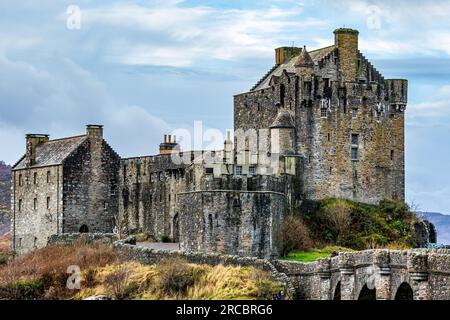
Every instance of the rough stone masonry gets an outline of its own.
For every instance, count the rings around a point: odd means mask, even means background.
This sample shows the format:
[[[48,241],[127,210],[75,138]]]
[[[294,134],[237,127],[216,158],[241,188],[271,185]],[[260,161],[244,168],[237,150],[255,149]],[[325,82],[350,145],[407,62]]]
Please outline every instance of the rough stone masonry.
[[[275,64],[251,90],[234,97],[234,142],[228,134],[222,151],[180,150],[176,137],[165,136],[159,155],[121,159],[103,139],[101,126],[88,126],[86,135],[51,141],[47,135],[28,135],[25,156],[14,166],[12,180],[13,248],[20,253],[47,245],[50,236],[73,232],[92,232],[130,234],[144,231],[157,240],[170,238],[187,251],[211,252],[268,258],[278,255],[278,234],[285,215],[304,200],[317,200],[329,197],[345,198],[366,203],[376,203],[383,199],[405,200],[404,152],[404,114],[407,102],[408,82],[401,79],[386,80],[358,50],[358,31],[346,28],[334,30],[335,44],[308,52],[306,48],[281,47],[275,50]],[[179,157],[186,161],[173,161]]]

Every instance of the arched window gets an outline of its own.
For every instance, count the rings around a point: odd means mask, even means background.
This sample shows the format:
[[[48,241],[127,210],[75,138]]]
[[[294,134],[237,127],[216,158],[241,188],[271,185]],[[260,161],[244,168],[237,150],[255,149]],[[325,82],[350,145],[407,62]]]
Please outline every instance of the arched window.
[[[82,225],[79,230],[79,233],[89,233],[89,229],[87,225]]]
[[[414,296],[413,291],[411,287],[408,283],[405,282],[401,284],[397,291],[395,298],[395,300],[413,300],[414,298]]]

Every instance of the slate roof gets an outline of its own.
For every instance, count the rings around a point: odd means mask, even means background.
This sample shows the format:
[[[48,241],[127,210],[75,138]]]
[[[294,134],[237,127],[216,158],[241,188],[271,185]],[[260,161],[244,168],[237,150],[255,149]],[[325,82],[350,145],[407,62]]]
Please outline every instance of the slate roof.
[[[74,151],[87,139],[86,135],[80,135],[82,136],[69,137],[67,138],[51,140],[47,142],[39,144],[36,148],[36,163],[31,167],[43,167],[48,166],[59,165]],[[25,169],[26,165],[25,156],[23,156],[21,160],[13,167],[13,170],[18,170]]]
[[[284,69],[288,72],[295,73],[295,65],[299,57],[300,56],[296,56],[291,59],[283,64],[277,66],[270,72],[266,76],[253,90],[257,90],[269,87],[269,83],[272,76],[281,76]],[[308,52],[310,57],[315,64],[335,50],[336,46],[332,45],[327,47]]]

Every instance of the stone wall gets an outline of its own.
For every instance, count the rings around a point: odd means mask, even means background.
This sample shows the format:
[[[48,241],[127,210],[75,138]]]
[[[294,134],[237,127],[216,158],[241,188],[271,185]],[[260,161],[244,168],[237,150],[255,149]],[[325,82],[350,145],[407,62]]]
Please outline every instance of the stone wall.
[[[124,241],[117,241],[114,245],[117,251],[124,256],[129,259],[138,261],[144,264],[153,264],[158,262],[163,259],[179,259],[189,262],[187,263],[204,264],[214,266],[218,265],[231,266],[243,266],[252,267],[269,272],[273,279],[280,282],[285,285],[284,297],[287,299],[292,299],[295,294],[295,290],[289,278],[284,274],[277,271],[270,261],[262,259],[247,257],[242,257],[230,255],[223,255],[215,253],[197,253],[154,250],[153,249],[125,244]]]
[[[70,233],[72,234],[67,234],[53,235],[49,238],[48,243],[50,245],[63,245],[84,244],[101,244],[110,245],[119,240],[117,234],[93,233]]]
[[[263,258],[269,258],[278,254],[278,237],[286,211],[286,198],[284,194],[273,192],[211,190],[213,191],[190,192],[179,194],[177,198],[178,211],[174,226],[178,235],[182,249],[188,251],[214,252],[244,256],[253,256]]]
[[[60,214],[62,211],[62,205],[63,173],[62,166],[50,166],[52,167],[33,168],[17,171],[13,171],[12,184],[12,222],[11,229],[13,236],[13,250],[20,254],[36,248],[40,248],[46,246],[50,236],[58,233],[62,224],[62,218]]]
[[[162,156],[131,158],[122,160],[120,169],[119,178],[120,185],[119,204],[121,227],[121,231],[126,234],[141,232],[146,232],[153,236],[156,240],[165,235],[171,235],[171,222],[175,214],[174,206],[177,193],[186,191],[191,189],[195,179],[186,176],[186,165],[182,164],[175,164],[169,155],[160,155]],[[189,171],[188,174],[193,176]]]
[[[216,251],[224,253],[265,257],[277,254],[276,236],[281,225],[290,193],[294,188],[292,178],[261,176],[249,177],[230,174],[206,174],[206,168],[214,166],[210,164],[204,164],[200,158],[194,156],[192,164],[176,164],[167,154],[153,157],[130,158],[122,160],[120,175],[119,217],[122,233],[127,234],[146,232],[158,241],[164,235],[181,244],[185,250]]]
[[[93,138],[88,139],[71,155],[64,162],[64,178],[63,202],[64,222],[61,233],[92,232],[97,232],[108,233],[112,232],[118,215],[118,176],[119,172],[120,158],[101,137],[97,139]]]

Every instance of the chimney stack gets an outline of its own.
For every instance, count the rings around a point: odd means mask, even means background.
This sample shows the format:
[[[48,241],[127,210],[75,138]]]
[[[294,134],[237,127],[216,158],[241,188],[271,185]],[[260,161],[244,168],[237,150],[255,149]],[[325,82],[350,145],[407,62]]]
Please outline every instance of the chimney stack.
[[[172,139],[172,135],[164,135],[164,142],[160,144],[160,155],[165,155],[175,153],[180,151],[179,145],[177,144],[176,140],[176,136],[173,136],[173,142]]]
[[[86,128],[86,134],[88,138],[92,139],[103,140],[103,125],[87,125]]]
[[[357,30],[346,28],[342,28],[334,30],[335,38],[335,45],[338,50],[338,55],[340,74],[342,82],[353,82],[357,81],[358,71],[358,37],[359,33]]]
[[[301,51],[301,48],[293,47],[282,47],[275,49],[276,53],[275,59],[276,65],[280,65],[288,62],[293,58],[299,55]]]
[[[49,135],[45,134],[27,134],[26,137],[26,162],[27,168],[36,164],[36,149],[39,144],[44,143],[49,141]]]

